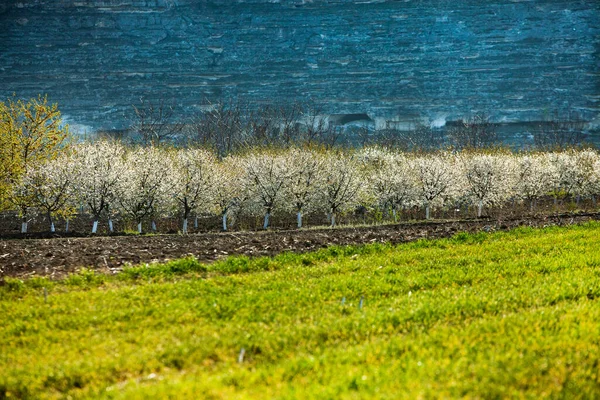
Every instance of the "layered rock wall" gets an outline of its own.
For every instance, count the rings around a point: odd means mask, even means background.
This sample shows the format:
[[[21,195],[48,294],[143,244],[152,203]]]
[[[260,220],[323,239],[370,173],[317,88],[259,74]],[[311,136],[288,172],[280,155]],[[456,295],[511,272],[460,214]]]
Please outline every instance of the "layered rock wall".
[[[17,0],[0,4],[0,94],[3,98],[15,92],[23,98],[46,92],[52,101],[57,101],[71,121],[95,128],[119,128],[128,125],[132,105],[139,97],[173,99],[190,115],[205,100],[239,96],[253,104],[286,102],[311,99],[331,113],[366,113],[377,121],[426,119],[439,125],[481,111],[489,114],[497,121],[527,121],[541,119],[551,113],[574,111],[591,121],[600,115],[600,2],[575,0],[487,1],[465,0],[403,0],[230,1],[150,0]]]

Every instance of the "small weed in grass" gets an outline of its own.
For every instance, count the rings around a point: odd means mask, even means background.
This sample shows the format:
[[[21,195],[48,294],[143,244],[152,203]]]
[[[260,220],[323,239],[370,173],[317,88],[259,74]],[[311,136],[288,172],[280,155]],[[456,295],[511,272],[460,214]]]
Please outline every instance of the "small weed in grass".
[[[20,292],[24,290],[25,289],[25,285],[23,281],[23,280],[15,278],[5,278],[4,281],[4,290],[10,292]]]
[[[144,279],[167,278],[171,278],[176,275],[181,275],[193,273],[204,273],[208,271],[207,266],[201,263],[194,257],[192,256],[176,260],[175,260],[162,264],[146,264],[138,266],[125,267],[118,277],[123,280],[135,280]]]
[[[98,273],[91,269],[82,268],[78,273],[68,275],[68,277],[64,279],[64,283],[69,286],[88,287],[98,286],[106,281],[106,275]]]

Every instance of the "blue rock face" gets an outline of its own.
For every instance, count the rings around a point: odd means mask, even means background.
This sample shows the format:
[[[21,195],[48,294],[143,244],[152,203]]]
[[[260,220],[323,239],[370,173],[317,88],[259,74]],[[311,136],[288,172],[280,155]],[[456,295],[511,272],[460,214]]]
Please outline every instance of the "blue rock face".
[[[439,125],[480,112],[488,113],[496,122],[541,120],[552,113],[574,111],[590,122],[600,116],[600,2],[577,0],[453,0],[394,0],[304,0],[238,0],[202,1],[180,0],[17,0],[0,4],[0,94],[3,98],[15,92],[22,98],[45,93],[60,106],[71,122],[97,129],[123,128],[130,123],[131,107],[142,96],[151,99],[174,99],[185,115],[196,112],[205,99],[240,97],[255,104],[313,100],[327,113],[366,113],[380,125],[389,120],[407,121],[422,120]]]

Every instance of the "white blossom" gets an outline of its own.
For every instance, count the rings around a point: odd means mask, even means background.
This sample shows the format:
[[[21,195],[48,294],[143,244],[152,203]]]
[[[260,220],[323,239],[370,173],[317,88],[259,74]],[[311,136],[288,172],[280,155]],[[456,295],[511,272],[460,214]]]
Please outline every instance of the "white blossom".
[[[418,157],[412,160],[413,176],[415,177],[417,200],[425,207],[426,215],[426,219],[430,218],[430,208],[443,205],[444,198],[450,198],[458,193],[460,175],[456,169],[454,161],[449,155],[445,153]]]
[[[115,191],[119,180],[123,175],[125,164],[123,160],[125,153],[124,147],[119,142],[99,141],[100,142],[79,144],[76,148],[74,160],[78,172],[74,184],[79,201],[87,206],[91,212],[94,219],[92,233],[96,233],[100,217],[104,213],[109,214],[109,225],[111,225],[110,214],[110,207],[116,208],[115,200]]]
[[[516,168],[515,184],[514,189],[516,195],[525,200],[529,201],[532,212],[537,200],[552,190],[551,180],[552,176],[547,158],[536,155],[524,155],[514,157]]]
[[[315,151],[299,149],[292,149],[283,154],[284,161],[287,172],[287,181],[283,188],[283,200],[285,208],[295,211],[297,216],[297,224],[298,228],[302,228],[302,217],[304,212],[309,211],[314,211],[317,205],[317,198],[319,187],[322,187],[322,183],[324,170],[323,158]]]
[[[577,186],[577,161],[571,152],[553,152],[544,154],[548,166],[549,176],[549,181],[555,204],[556,204],[558,199],[563,199],[574,194]]]
[[[589,196],[593,194],[597,185],[598,176],[595,168],[596,168],[599,157],[597,152],[589,149],[575,152],[573,152],[572,156],[576,165],[573,177],[574,181],[574,192],[577,196],[577,201],[578,203],[581,196]]]
[[[180,150],[175,152],[170,161],[172,166],[170,174],[167,178],[171,180],[171,184],[167,186],[172,187],[174,197],[183,215],[183,224],[182,233],[188,233],[188,219],[191,212],[194,211],[198,213],[206,210],[207,206],[211,201],[212,188],[215,183],[216,168],[215,168],[217,161],[215,155],[207,150],[197,149],[190,150]]]
[[[515,185],[515,168],[512,157],[501,155],[479,154],[472,154],[466,153],[461,158],[462,173],[464,178],[465,195],[477,204],[477,217],[481,217],[483,206],[500,205],[508,199],[512,194],[512,189]]]
[[[72,201],[74,199],[75,189],[73,184],[76,177],[75,163],[70,155],[65,155],[35,166],[28,171],[24,179],[23,184],[29,187],[33,196],[34,201],[33,205],[42,211],[46,216],[50,225],[50,231],[55,233],[55,227],[53,217],[58,216],[62,216],[67,217],[74,212],[74,207]]]
[[[380,149],[373,149],[371,148],[359,155],[366,167],[368,179],[365,183],[374,196],[382,211],[390,207],[395,221],[397,220],[397,210],[404,209],[410,207],[416,203],[416,190],[415,181],[409,160],[404,155]]]
[[[173,206],[172,188],[168,184],[167,176],[170,171],[169,160],[162,151],[154,147],[137,148],[127,153],[123,161],[124,165],[122,175],[116,187],[117,199],[122,211],[136,222],[138,227],[138,232],[142,233],[142,221],[148,217],[152,217],[153,222],[156,215],[161,213]]]
[[[253,193],[253,197],[264,213],[264,221],[263,228],[267,229],[269,226],[270,217],[275,207],[279,206],[283,196],[283,189],[288,180],[290,173],[284,156],[276,153],[264,151],[246,156],[243,160],[243,164],[245,168],[248,180],[252,185]]]
[[[225,232],[228,228],[228,220],[233,213],[240,210],[249,199],[249,184],[247,180],[248,176],[244,172],[242,160],[238,157],[234,156],[229,156],[214,165],[213,185],[211,189],[210,197],[212,205],[210,209],[222,218],[222,228]]]
[[[346,155],[334,151],[330,151],[323,155],[323,163],[324,173],[323,186],[320,192],[320,199],[322,206],[327,210],[330,220],[331,226],[335,226],[336,222],[336,218],[339,213],[349,210],[360,204],[361,189],[364,189],[364,177],[355,158],[350,155]]]

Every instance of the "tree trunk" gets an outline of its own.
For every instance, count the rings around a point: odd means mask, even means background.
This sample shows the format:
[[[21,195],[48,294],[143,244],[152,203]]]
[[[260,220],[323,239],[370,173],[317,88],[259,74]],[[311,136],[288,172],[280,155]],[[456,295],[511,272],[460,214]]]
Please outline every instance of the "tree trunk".
[[[28,225],[27,219],[28,218],[24,217],[22,219],[21,233],[27,233]]]
[[[70,222],[68,218],[66,219],[65,232],[66,233],[70,232],[69,231],[69,222]]]
[[[194,225],[194,227],[197,231],[198,227],[198,218],[199,217],[195,216]]]
[[[227,231],[227,216],[228,212],[226,211],[225,211],[222,216],[222,225],[223,231]]]
[[[50,224],[50,232],[53,233],[55,232],[55,227],[54,222],[52,218],[52,216],[50,212],[47,213],[48,220]]]
[[[483,205],[483,201],[479,200],[478,205],[477,214],[477,218],[481,218]]]
[[[191,211],[190,208],[187,203],[184,203],[184,213],[182,233],[184,234],[188,234],[188,220],[190,212]]]
[[[156,222],[153,219],[151,223],[151,229],[153,233],[154,231],[154,234],[157,230]]]
[[[426,211],[425,215],[427,221],[428,220],[430,219],[430,207],[428,203],[426,206],[425,213]]]
[[[138,222],[138,227],[137,225],[138,231],[139,232],[137,233],[142,234],[142,222]]]
[[[398,223],[397,212],[395,208],[392,208],[393,219],[394,223]]]
[[[98,220],[96,220],[98,219],[94,220],[92,230],[92,234],[96,234],[97,232],[98,224]]]
[[[267,213],[265,215],[264,220],[263,229],[268,229],[269,225],[270,213],[268,210]]]
[[[113,223],[112,219],[109,218],[108,222],[109,228],[110,233],[113,233],[114,231]]]
[[[330,216],[331,216],[331,227],[334,227],[336,224],[336,215],[333,211]]]
[[[302,213],[303,212],[299,211],[297,213],[297,226],[299,229],[302,228]]]

